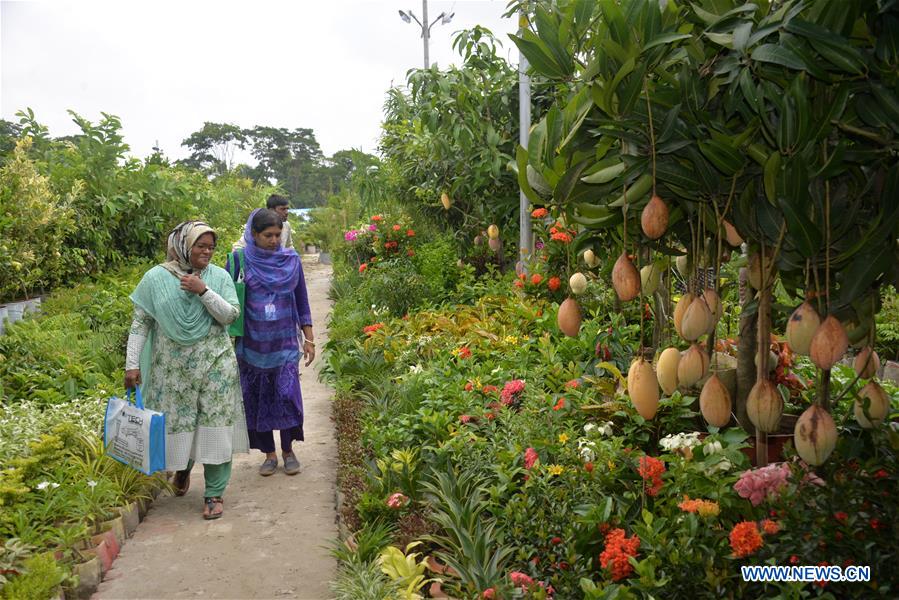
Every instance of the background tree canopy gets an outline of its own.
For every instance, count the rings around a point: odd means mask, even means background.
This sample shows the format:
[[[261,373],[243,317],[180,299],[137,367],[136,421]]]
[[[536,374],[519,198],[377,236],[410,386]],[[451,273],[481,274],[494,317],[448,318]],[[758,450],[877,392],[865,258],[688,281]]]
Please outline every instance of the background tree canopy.
[[[372,158],[357,151],[341,150],[329,158],[324,156],[312,130],[308,128],[289,129],[258,125],[248,129],[242,129],[234,124],[205,122],[203,127],[186,138],[182,143],[192,154],[178,163],[204,172],[213,178],[235,170],[239,175],[249,178],[258,184],[275,185],[289,198],[293,207],[307,207],[324,205],[330,195],[338,192],[348,183],[350,174],[357,166],[356,161],[361,160],[368,165]],[[237,150],[246,150],[258,161],[256,166],[234,163]]]

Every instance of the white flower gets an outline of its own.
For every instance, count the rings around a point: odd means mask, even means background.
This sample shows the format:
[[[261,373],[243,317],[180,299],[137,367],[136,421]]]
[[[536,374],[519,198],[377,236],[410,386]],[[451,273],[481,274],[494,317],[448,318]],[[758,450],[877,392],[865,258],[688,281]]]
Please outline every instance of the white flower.
[[[604,436],[612,436],[614,431],[613,430],[613,423],[610,421],[608,421],[598,428],[599,433]]]
[[[47,481],[42,481],[36,485],[36,489],[41,490],[43,490],[51,486],[51,483]]]
[[[698,431],[687,434],[680,433],[678,434],[671,434],[661,439],[659,445],[664,449],[670,451],[675,451],[687,448],[692,448],[700,444],[699,435]]]
[[[96,487],[98,485],[96,481],[92,480],[89,480],[87,483],[88,487],[89,487],[92,489]]]
[[[596,458],[596,445],[590,440],[582,438],[578,440],[579,454],[584,462],[593,462]]]
[[[411,373],[420,373],[423,371],[423,367],[420,365],[411,365],[409,369]]]
[[[726,472],[732,469],[733,465],[726,459],[722,458],[720,461],[706,469],[706,475],[711,476],[720,473]]]
[[[591,422],[584,425],[584,431],[585,433],[589,433],[594,430],[598,427],[596,424]]]
[[[704,450],[706,456],[708,456],[722,452],[723,448],[721,442],[716,440],[717,441],[712,441],[706,444]]]

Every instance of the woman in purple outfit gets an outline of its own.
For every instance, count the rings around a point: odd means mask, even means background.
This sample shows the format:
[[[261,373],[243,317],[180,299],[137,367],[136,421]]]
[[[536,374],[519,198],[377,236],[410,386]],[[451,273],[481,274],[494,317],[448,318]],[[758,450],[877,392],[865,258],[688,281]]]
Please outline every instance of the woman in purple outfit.
[[[233,253],[228,257],[229,264],[236,260],[246,288],[244,307],[244,335],[237,338],[236,351],[250,445],[267,455],[259,470],[260,475],[269,476],[277,470],[278,462],[273,431],[278,429],[285,471],[289,476],[299,473],[300,465],[292,449],[292,441],[303,440],[303,413],[299,371],[300,354],[299,337],[302,331],[302,357],[306,359],[305,366],[309,366],[315,357],[312,321],[301,261],[295,250],[281,247],[282,220],[276,212],[268,209],[257,209],[251,213],[244,234],[245,248],[241,254]]]

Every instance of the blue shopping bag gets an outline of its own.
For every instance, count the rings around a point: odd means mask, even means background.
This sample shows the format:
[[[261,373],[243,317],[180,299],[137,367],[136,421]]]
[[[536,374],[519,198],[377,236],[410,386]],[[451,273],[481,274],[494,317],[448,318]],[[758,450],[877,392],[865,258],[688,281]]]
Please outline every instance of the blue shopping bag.
[[[165,447],[165,414],[144,408],[140,388],[137,387],[135,397],[135,403],[131,404],[131,390],[126,391],[126,399],[115,397],[109,399],[106,411],[104,427],[104,442],[109,456],[148,475],[165,469],[166,464]]]

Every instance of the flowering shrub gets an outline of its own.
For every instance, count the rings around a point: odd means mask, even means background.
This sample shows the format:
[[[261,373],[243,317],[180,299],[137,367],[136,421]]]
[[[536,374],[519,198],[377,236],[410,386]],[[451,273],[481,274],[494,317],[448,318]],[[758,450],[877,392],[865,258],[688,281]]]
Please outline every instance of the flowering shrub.
[[[354,258],[355,264],[360,265],[359,272],[364,272],[362,265],[370,266],[374,263],[395,258],[408,258],[414,256],[413,241],[415,237],[415,231],[407,217],[392,219],[379,214],[371,216],[368,223],[358,225],[344,233],[344,240],[350,255]]]
[[[786,485],[790,472],[789,466],[785,464],[772,464],[762,468],[745,471],[734,486],[740,497],[749,499],[753,506],[757,506],[767,499],[774,499]]]
[[[600,565],[610,570],[613,581],[618,581],[629,577],[633,572],[633,568],[628,558],[637,556],[637,551],[640,545],[640,539],[636,536],[627,538],[624,529],[616,528],[608,532],[605,538],[605,548],[600,556]]]

